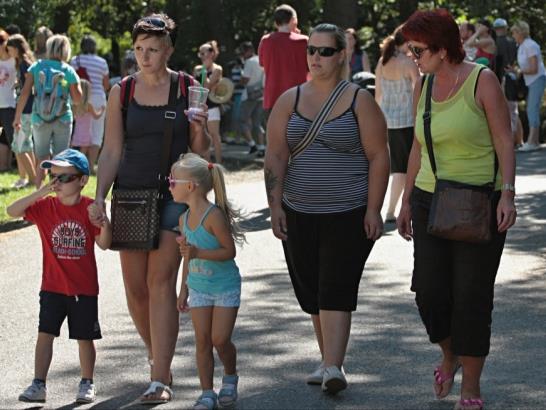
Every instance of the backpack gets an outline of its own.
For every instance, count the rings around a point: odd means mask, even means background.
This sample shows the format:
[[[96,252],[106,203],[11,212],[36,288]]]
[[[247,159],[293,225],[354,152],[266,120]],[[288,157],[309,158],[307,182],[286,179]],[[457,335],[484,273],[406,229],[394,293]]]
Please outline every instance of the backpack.
[[[64,63],[61,63],[61,69],[54,68],[40,60],[38,62],[38,69],[37,80],[34,85],[35,89],[34,107],[33,111],[45,122],[52,122],[63,116],[68,110],[69,87],[65,80]]]
[[[124,77],[119,83],[120,89],[120,102],[122,114],[123,126],[124,133],[126,133],[127,112],[130,101],[133,99],[135,86],[135,79],[134,74]],[[191,76],[183,72],[179,72],[179,83],[181,94],[186,99],[186,107],[188,107],[188,87],[197,84],[197,81]]]
[[[77,67],[76,72],[80,78],[80,79],[84,79],[91,82],[89,75],[86,68],[81,66],[80,62],[80,58],[78,55],[76,58],[76,62],[78,69]]]

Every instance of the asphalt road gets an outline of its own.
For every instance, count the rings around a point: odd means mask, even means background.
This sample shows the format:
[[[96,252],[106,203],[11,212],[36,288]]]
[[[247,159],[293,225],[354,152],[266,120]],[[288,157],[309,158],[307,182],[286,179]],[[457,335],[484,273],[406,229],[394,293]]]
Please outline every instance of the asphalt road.
[[[452,394],[442,401],[434,400],[432,392],[432,371],[439,358],[437,348],[429,344],[409,289],[412,261],[412,244],[404,241],[390,228],[372,251],[360,287],[359,306],[353,317],[352,335],[345,365],[350,388],[335,397],[324,396],[318,387],[307,386],[303,380],[318,364],[319,358],[309,318],[299,310],[287,274],[280,243],[271,235],[263,185],[257,170],[230,179],[229,195],[247,211],[248,245],[239,251],[237,259],[243,276],[243,300],[234,335],[238,351],[240,409],[452,409],[460,387],[460,375],[456,379]],[[482,377],[482,394],[488,409],[515,409],[546,408],[545,372],[546,364],[546,228],[546,152],[544,148],[538,152],[518,155],[517,201],[519,216],[517,224],[510,232],[498,276],[493,324],[492,349]],[[66,327],[55,343],[53,360],[48,380],[48,408],[141,408],[137,400],[147,386],[149,376],[145,351],[127,312],[117,253],[97,250],[100,281],[100,320],[104,338],[97,343],[97,363],[95,379],[98,391],[97,402],[79,407],[73,402],[79,379],[77,343],[68,340]],[[0,408],[30,408],[27,404],[17,402],[17,396],[32,379],[34,350],[37,329],[38,297],[41,269],[41,249],[36,228],[28,227],[0,235]],[[193,334],[188,315],[181,315],[181,328],[173,366],[175,399],[161,408],[190,408],[199,393],[194,358]],[[221,365],[216,364],[216,386],[220,385]]]

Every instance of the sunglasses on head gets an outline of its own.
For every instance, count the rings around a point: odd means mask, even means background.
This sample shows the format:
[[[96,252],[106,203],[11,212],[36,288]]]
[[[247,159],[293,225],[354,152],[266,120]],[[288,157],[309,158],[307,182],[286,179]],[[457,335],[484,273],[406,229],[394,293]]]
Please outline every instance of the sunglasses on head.
[[[416,59],[420,59],[422,55],[424,52],[425,51],[429,49],[428,47],[419,47],[413,46],[410,44],[408,44],[408,48],[412,54]]]
[[[82,174],[56,174],[50,173],[49,176],[50,180],[55,181],[61,183],[68,183],[80,178],[81,178]]]
[[[196,185],[198,185],[199,184],[192,180],[182,179],[176,179],[171,176],[170,176],[166,179],[168,179],[169,185],[170,188],[173,189],[175,188],[176,184],[180,184],[192,182]]]
[[[146,23],[155,27],[160,28],[162,29],[166,27],[166,25],[165,21],[160,18],[154,17],[148,17],[141,20]]]
[[[317,47],[309,45],[308,47],[307,45],[307,55],[312,56],[318,51],[319,56],[324,57],[328,57],[332,56],[337,52],[341,51],[342,50],[338,48],[328,47]]]

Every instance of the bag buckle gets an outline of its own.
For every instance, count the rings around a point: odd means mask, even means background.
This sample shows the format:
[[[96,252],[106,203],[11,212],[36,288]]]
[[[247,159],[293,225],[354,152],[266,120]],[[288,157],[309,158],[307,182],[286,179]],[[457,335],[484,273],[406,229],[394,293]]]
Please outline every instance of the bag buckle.
[[[164,118],[167,119],[173,120],[176,119],[176,112],[174,111],[165,111],[165,113]]]
[[[426,121],[430,121],[431,117],[431,115],[430,111],[427,111],[423,113],[423,120]]]

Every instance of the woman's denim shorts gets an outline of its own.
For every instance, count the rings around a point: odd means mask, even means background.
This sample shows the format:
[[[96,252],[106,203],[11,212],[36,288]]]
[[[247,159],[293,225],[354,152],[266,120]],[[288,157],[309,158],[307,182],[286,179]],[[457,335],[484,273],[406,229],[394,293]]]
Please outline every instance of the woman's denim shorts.
[[[174,202],[174,200],[170,199],[162,203],[160,218],[160,229],[174,232],[179,234],[179,218],[188,208],[186,204]]]

